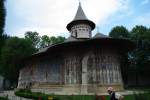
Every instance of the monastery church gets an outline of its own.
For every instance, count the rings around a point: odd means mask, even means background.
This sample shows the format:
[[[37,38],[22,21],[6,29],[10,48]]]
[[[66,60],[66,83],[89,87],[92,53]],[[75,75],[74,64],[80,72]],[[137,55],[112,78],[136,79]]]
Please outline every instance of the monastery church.
[[[112,86],[115,90],[119,90],[119,91],[124,89],[124,85],[122,80],[121,67],[121,59],[123,59],[122,55],[133,49],[133,44],[131,41],[124,39],[118,39],[109,37],[100,33],[98,33],[92,37],[92,31],[95,27],[95,23],[87,18],[82,8],[81,4],[79,4],[76,14],[74,18],[66,27],[70,34],[69,38],[64,42],[59,44],[50,45],[42,49],[36,53],[29,57],[23,60],[24,67],[20,71],[18,82],[18,88],[28,88],[34,91],[44,91],[48,93],[63,94],[89,94],[102,93],[106,92],[108,86]]]

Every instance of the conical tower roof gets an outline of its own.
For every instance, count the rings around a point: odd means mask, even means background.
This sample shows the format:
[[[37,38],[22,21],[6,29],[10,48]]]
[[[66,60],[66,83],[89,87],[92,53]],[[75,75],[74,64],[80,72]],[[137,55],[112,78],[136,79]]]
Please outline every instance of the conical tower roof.
[[[79,6],[76,14],[74,20],[87,20],[87,18],[81,6],[81,3],[79,3]]]
[[[85,14],[82,8],[81,3],[79,3],[78,9],[74,18],[73,21],[72,21],[67,25],[67,29],[70,31],[73,26],[77,24],[89,24],[87,25],[91,26],[92,31],[95,27],[95,23],[89,20],[88,19]]]

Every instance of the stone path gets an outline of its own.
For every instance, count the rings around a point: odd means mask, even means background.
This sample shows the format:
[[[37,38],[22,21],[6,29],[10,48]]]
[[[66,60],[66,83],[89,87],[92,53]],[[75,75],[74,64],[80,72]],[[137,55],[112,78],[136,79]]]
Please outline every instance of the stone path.
[[[5,92],[1,92],[0,95],[1,96],[5,96],[3,97],[8,96],[9,100],[31,100],[33,99],[28,99],[20,97],[14,95],[14,91],[3,91]]]

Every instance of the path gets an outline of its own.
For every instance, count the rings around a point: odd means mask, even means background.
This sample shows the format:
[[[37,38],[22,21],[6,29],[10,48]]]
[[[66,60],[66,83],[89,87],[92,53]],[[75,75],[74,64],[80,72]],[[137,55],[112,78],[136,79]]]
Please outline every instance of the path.
[[[20,97],[14,95],[14,91],[3,91],[5,92],[1,92],[0,95],[1,96],[5,96],[3,97],[8,96],[9,100],[31,100],[33,99],[28,99]]]

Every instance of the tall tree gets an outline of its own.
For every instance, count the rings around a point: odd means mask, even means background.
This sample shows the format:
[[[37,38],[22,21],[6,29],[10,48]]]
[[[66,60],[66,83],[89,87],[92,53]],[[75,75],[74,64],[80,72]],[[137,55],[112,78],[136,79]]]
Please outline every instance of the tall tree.
[[[65,37],[59,36],[57,38],[57,43],[61,43],[65,41],[67,39]]]
[[[0,0],[0,52],[1,52],[1,49],[4,43],[5,38],[4,38],[5,36],[3,36],[3,33],[4,33],[4,26],[5,26],[5,16],[6,16],[6,12],[5,12],[5,5],[4,4],[5,3],[5,0]],[[1,54],[1,53],[0,54]]]
[[[1,37],[4,31],[5,19],[6,14],[5,9],[5,4],[4,6],[5,0],[0,0],[0,35]]]
[[[39,34],[40,33],[29,31],[25,33],[25,39],[28,39],[34,47],[38,49],[39,48],[40,48],[39,44],[40,46],[39,42],[40,44],[40,38]]]
[[[123,26],[117,26],[113,28],[112,29],[109,34],[110,37],[117,38],[128,38],[129,36],[129,31]]]
[[[58,37],[53,36],[51,37],[50,38],[51,44],[56,44],[61,43],[65,41],[65,37],[58,36]]]
[[[9,80],[12,82],[10,83],[14,83],[17,82],[19,70],[22,66],[17,62],[20,62],[20,60],[32,54],[33,52],[34,54],[35,49],[31,44],[31,42],[26,39],[16,37],[12,37],[8,39],[7,39],[5,44],[3,48],[2,49],[1,59],[0,60],[1,60],[1,64],[2,66],[0,70],[4,77]]]
[[[149,29],[146,27],[141,25],[137,25],[134,27],[133,28],[131,31],[131,35],[132,39],[137,40],[148,39],[149,37],[149,33],[148,35]]]
[[[41,38],[40,48],[42,48],[51,44],[50,38],[46,35],[43,35]]]
[[[65,41],[65,37],[60,36],[56,37],[54,36],[48,37],[47,35],[43,35],[41,38],[41,43],[40,41],[41,46],[40,44],[41,48],[42,48],[49,45],[61,43]]]
[[[130,54],[131,58],[130,61],[132,62],[131,65],[132,66],[134,67],[136,76],[136,85],[139,85],[139,76],[144,75],[146,75],[143,77],[147,78],[148,75],[150,75],[149,73],[150,69],[149,65],[150,67],[150,32],[148,28],[144,26],[140,25],[138,25],[134,27],[131,31],[131,39],[135,42],[136,46],[136,49],[132,52]],[[141,74],[142,73],[144,74]]]
[[[109,35],[110,36],[116,38],[127,38],[131,40],[136,44],[136,48],[135,50],[128,53],[128,55],[122,55],[123,57],[121,64],[122,73],[125,85],[129,77],[126,76],[132,75],[133,76],[135,80],[131,80],[136,83],[133,85],[138,86],[139,84],[139,76],[142,77],[147,78],[149,77],[146,77],[150,75],[150,57],[150,29],[147,28],[147,27],[140,25],[138,25],[132,28],[131,32],[128,32],[126,28],[122,26],[117,26],[113,28],[112,29]]]

